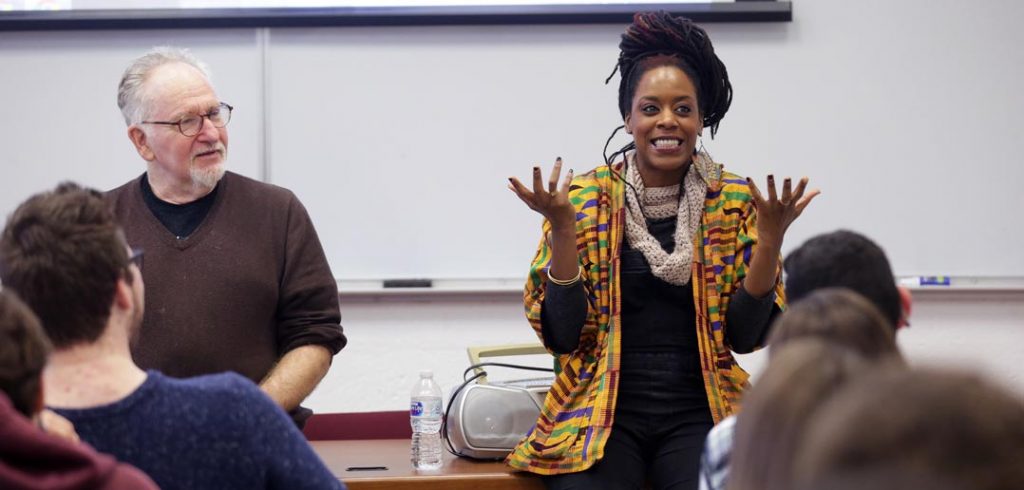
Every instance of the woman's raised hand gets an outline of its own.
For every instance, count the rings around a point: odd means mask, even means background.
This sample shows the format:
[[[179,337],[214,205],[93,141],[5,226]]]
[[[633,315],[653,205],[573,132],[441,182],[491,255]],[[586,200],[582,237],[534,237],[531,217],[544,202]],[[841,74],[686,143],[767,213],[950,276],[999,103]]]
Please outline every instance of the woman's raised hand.
[[[527,206],[541,214],[549,221],[554,228],[575,226],[575,211],[568,197],[570,183],[573,177],[573,171],[569,170],[560,186],[559,181],[562,165],[562,160],[559,156],[556,160],[545,188],[545,184],[542,180],[540,167],[533,167],[533,191],[529,189],[513,176],[509,178],[509,187]]]
[[[792,189],[791,181],[788,177],[784,179],[781,196],[777,195],[773,174],[767,177],[767,185],[768,197],[764,197],[751,178],[747,177],[757,214],[757,230],[760,241],[781,246],[784,235],[790,225],[795,221],[814,198],[821,193],[817,189],[806,191],[808,180],[807,176],[801,179],[795,189]]]

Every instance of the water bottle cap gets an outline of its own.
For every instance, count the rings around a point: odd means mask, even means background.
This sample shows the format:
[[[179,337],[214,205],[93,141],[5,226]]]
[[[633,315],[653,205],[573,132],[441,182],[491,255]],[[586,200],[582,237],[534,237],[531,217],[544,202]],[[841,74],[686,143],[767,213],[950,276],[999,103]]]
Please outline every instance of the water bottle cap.
[[[430,370],[421,370],[419,374],[421,378],[432,378],[434,373]]]

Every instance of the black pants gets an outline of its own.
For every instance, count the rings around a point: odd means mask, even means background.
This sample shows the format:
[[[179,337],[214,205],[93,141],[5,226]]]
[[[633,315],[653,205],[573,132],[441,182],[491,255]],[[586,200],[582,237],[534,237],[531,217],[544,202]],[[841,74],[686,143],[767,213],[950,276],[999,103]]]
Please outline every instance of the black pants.
[[[603,458],[586,471],[543,477],[544,485],[550,490],[586,489],[641,489],[648,482],[653,489],[689,490],[698,488],[699,461],[706,436],[713,424],[696,354],[668,353],[624,353],[621,359],[621,377],[612,430],[606,445]]]

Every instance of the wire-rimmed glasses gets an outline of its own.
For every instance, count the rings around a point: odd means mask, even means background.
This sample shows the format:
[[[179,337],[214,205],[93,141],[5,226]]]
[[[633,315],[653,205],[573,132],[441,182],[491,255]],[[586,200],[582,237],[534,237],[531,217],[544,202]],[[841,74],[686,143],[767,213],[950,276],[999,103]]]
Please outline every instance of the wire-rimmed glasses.
[[[189,115],[184,117],[177,121],[142,121],[141,124],[152,124],[172,126],[176,126],[183,135],[189,137],[198,135],[203,128],[204,119],[208,119],[213,126],[217,128],[223,128],[229,123],[233,107],[226,103],[222,102],[217,106],[205,114]]]

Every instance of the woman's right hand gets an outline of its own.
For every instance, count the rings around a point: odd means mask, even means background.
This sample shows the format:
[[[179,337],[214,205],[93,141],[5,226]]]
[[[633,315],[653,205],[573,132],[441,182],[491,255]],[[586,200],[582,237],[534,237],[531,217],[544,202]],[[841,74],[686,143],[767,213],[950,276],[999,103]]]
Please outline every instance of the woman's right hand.
[[[542,180],[540,167],[533,167],[533,192],[514,177],[509,178],[509,188],[529,207],[544,216],[551,224],[554,229],[566,229],[575,227],[575,211],[568,197],[570,183],[573,177],[573,170],[569,171],[561,185],[558,184],[562,165],[562,160],[559,156],[556,160],[545,189]]]

